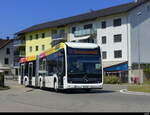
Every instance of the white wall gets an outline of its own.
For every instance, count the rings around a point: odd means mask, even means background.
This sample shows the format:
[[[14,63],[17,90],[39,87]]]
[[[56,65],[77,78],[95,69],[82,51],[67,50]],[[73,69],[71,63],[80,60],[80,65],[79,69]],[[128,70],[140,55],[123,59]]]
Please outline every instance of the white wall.
[[[102,51],[106,51],[107,53],[107,59],[104,59],[104,63],[106,61],[118,61],[123,62],[128,60],[127,41],[127,15],[125,14],[119,14],[121,15],[117,15],[104,18],[99,21],[101,27],[101,22],[104,21],[108,22],[107,23],[107,28],[105,29],[103,29],[100,27],[97,32],[98,36],[97,37],[98,44],[102,47]],[[122,25],[117,27],[113,27],[113,20],[119,18],[123,19],[122,20]],[[114,35],[118,35],[116,34],[122,34],[122,42],[116,43],[114,43]],[[119,58],[115,59],[114,56],[114,51],[117,50],[122,50],[122,58]],[[102,44],[102,37],[105,36],[107,37],[107,42],[106,44]]]
[[[140,62],[145,63],[150,63],[150,55],[149,51],[150,47],[150,2],[147,3],[140,6],[135,9],[134,9],[130,12],[129,13],[129,19],[131,26],[131,59],[132,63],[138,63],[139,61],[139,51],[138,49],[139,47],[137,46],[140,46],[140,57],[140,59],[141,57]],[[140,40],[140,45],[139,45],[138,44],[138,37]],[[139,14],[138,16],[139,12],[141,12],[140,16]]]
[[[13,67],[13,47],[12,43],[9,43],[8,45],[1,49],[0,50],[0,68],[3,67],[8,67],[6,68],[10,67]],[[5,65],[4,60],[6,58],[10,59],[9,60],[9,65]],[[9,48],[10,48],[10,53],[8,56],[6,53],[6,49]]]

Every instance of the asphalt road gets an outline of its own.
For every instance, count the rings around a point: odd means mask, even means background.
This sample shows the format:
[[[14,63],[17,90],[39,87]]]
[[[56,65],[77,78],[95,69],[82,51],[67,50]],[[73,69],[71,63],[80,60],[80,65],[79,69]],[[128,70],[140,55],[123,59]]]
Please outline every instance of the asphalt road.
[[[93,90],[92,92],[88,93],[82,91],[64,92],[56,93],[47,89],[48,90],[41,90],[37,89],[25,88],[24,87],[17,84],[16,82],[12,81],[8,81],[7,84],[11,86],[11,89],[6,91],[0,91],[0,112],[150,112],[150,96],[131,95],[127,94],[123,94],[118,91],[127,87],[126,86],[114,85],[105,85],[103,90]]]

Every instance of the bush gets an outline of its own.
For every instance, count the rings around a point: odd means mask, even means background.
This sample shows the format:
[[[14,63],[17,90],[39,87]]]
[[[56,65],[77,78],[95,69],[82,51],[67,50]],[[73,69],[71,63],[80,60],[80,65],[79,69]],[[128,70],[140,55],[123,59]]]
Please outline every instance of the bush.
[[[104,83],[107,84],[120,84],[121,82],[119,78],[120,77],[114,76],[105,76],[104,79]]]

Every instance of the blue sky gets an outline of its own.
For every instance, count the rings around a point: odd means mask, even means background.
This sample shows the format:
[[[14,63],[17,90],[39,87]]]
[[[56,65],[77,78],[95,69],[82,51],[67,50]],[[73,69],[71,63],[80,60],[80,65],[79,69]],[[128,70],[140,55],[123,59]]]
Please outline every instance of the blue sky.
[[[130,2],[134,1],[132,0],[0,0],[0,38],[6,38],[6,36],[10,36],[11,38],[11,35],[21,30],[31,26],[37,24],[45,22],[62,18],[72,16],[79,14],[88,12],[91,9],[96,10],[105,8],[113,6]]]

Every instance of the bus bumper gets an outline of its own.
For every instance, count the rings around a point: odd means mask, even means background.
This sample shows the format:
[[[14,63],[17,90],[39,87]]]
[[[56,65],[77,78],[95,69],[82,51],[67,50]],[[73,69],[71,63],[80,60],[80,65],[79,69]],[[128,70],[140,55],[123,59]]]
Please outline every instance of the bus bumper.
[[[68,84],[64,86],[64,89],[103,89],[103,84]]]

